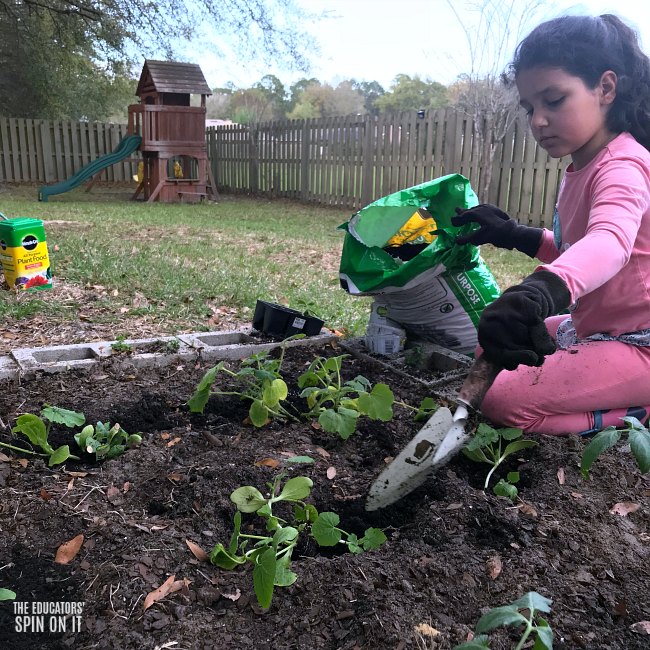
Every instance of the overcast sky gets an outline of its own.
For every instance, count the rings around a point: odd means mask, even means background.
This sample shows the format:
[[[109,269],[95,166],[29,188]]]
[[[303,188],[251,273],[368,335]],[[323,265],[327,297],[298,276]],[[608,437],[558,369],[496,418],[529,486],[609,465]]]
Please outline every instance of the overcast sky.
[[[470,71],[472,61],[466,34],[446,0],[297,0],[312,12],[327,12],[328,18],[312,29],[320,44],[321,55],[308,75],[283,71],[249,62],[243,67],[234,56],[223,60],[199,49],[196,56],[211,87],[223,86],[229,80],[239,87],[248,87],[270,72],[287,85],[302,77],[313,76],[324,82],[335,84],[345,79],[379,81],[387,90],[396,75],[402,73],[448,84],[454,81],[459,74]],[[609,0],[585,0],[578,2],[567,0],[541,1],[538,10],[523,35],[541,21],[565,13],[616,13],[639,32],[645,51],[650,53],[650,3],[646,0],[627,0],[614,3]],[[470,8],[481,2],[452,0],[461,20],[471,29],[480,13]],[[515,36],[504,55],[507,63],[517,40]],[[531,0],[517,0],[523,13]]]

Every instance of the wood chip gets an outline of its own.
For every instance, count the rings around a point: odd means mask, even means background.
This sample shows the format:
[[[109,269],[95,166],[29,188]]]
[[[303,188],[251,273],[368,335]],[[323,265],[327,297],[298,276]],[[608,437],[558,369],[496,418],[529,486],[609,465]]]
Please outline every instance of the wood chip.
[[[641,505],[633,502],[619,502],[614,505],[609,511],[610,514],[618,515],[624,517],[631,513],[635,512],[640,509]]]
[[[501,574],[502,570],[502,561],[499,555],[495,555],[490,557],[489,557],[486,563],[486,568],[488,576],[493,580],[495,580]]]
[[[80,534],[75,537],[60,545],[57,550],[54,562],[60,564],[67,564],[73,560],[80,550],[84,540],[84,534]]]
[[[430,637],[432,638],[436,637],[440,635],[440,631],[434,628],[430,625],[426,623],[420,623],[415,627],[415,631],[424,636]]]

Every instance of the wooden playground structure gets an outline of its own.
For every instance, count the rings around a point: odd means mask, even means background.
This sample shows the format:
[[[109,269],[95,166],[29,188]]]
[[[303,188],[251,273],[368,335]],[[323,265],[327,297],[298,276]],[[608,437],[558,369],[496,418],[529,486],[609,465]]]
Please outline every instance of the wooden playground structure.
[[[218,195],[208,157],[205,131],[206,107],[206,97],[212,94],[199,65],[186,63],[145,60],[136,92],[141,102],[128,106],[128,134],[141,136],[142,140],[140,147],[143,159],[138,176],[139,183],[131,199],[135,199],[142,193],[147,202],[157,201],[166,203],[199,201],[205,198],[216,199]],[[200,96],[200,106],[191,106],[192,94]]]

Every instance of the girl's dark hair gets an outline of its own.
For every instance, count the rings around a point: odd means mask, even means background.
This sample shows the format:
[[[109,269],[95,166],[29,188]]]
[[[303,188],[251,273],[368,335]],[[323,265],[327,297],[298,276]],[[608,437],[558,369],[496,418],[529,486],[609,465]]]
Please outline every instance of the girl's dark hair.
[[[606,126],[614,133],[630,132],[646,149],[650,150],[650,60],[640,48],[636,33],[616,16],[605,14],[598,17],[582,16],[565,16],[542,23],[531,32],[516,48],[513,62],[509,66],[509,79],[515,78],[521,71],[540,66],[561,68],[570,74],[581,78],[590,89],[595,87],[604,71],[611,70],[616,73],[618,79],[616,97],[607,114]]]

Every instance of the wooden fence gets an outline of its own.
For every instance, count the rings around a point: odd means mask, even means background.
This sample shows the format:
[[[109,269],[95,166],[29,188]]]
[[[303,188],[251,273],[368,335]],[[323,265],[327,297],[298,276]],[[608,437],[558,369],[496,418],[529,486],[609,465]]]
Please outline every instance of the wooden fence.
[[[241,192],[289,198],[352,209],[356,209],[384,195],[451,173],[459,173],[469,178],[475,191],[484,184],[485,170],[480,168],[478,146],[472,120],[462,113],[449,109],[425,111],[423,116],[415,111],[391,115],[277,121],[251,125],[228,125],[210,128],[207,133],[209,152],[217,185],[221,192]],[[486,196],[479,196],[480,201],[495,203],[525,223],[550,226],[561,175],[567,161],[553,160],[537,145],[524,124],[515,123],[496,149],[490,186]]]
[[[467,177],[476,191],[484,185],[485,170],[480,167],[477,141],[471,118],[451,108],[419,112],[414,111],[388,115],[276,121],[250,125],[227,125],[206,129],[208,149],[217,188],[223,193],[242,193],[294,199],[354,210],[386,194],[451,173],[460,173]],[[126,125],[0,118],[0,182],[53,182],[63,180],[97,157],[113,150],[126,133]],[[525,125],[515,122],[496,150],[489,189],[478,200],[496,204],[526,223],[549,226],[562,172],[568,161],[551,160],[529,134]],[[136,164],[127,160],[106,169],[100,179],[115,181],[130,180]]]
[[[35,182],[50,183],[64,180],[95,159],[113,151],[127,132],[127,125],[83,122],[55,121],[17,118],[0,118],[0,182]],[[138,164],[127,159],[103,170],[99,180],[118,181],[131,180]]]

